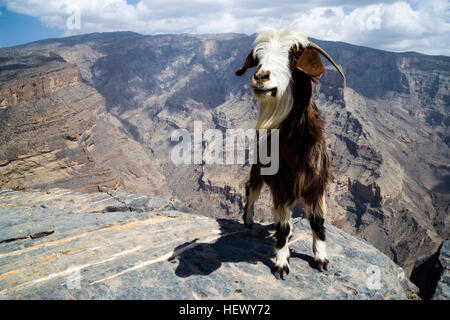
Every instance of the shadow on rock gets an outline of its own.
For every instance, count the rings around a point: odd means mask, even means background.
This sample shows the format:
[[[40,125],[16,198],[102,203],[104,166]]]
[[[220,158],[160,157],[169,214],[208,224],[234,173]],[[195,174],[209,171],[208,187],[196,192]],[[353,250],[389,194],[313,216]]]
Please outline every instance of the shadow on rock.
[[[208,275],[221,267],[223,262],[243,262],[253,264],[261,262],[272,270],[273,268],[273,263],[271,259],[273,256],[273,239],[270,235],[270,231],[274,225],[265,226],[255,223],[251,229],[247,228],[242,224],[236,221],[221,219],[217,220],[220,227],[220,236],[214,243],[200,243],[198,239],[183,244],[175,248],[173,256],[168,260],[173,262],[177,259],[179,264],[175,272],[178,277],[188,277],[192,275]]]
[[[179,263],[174,274],[183,278],[193,275],[208,275],[221,267],[224,262],[256,264],[260,262],[267,266],[273,274],[274,268],[274,264],[272,260],[274,253],[273,249],[274,241],[270,231],[275,227],[273,225],[265,226],[255,223],[250,229],[238,222],[224,219],[218,219],[221,233],[218,239],[212,243],[200,243],[198,239],[183,244],[175,248],[174,255],[168,259],[175,264],[177,259]],[[310,263],[313,263],[313,258],[308,256],[294,253],[293,257],[300,258]]]
[[[291,248],[290,253],[290,259],[296,258],[301,259],[307,262],[312,269],[316,269],[317,271],[317,265],[313,257],[309,255],[301,253],[294,252]]]

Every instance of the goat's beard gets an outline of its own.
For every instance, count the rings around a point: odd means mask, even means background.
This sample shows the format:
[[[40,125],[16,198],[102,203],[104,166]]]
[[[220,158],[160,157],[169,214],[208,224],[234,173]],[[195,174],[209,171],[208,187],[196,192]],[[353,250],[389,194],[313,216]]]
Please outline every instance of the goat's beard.
[[[289,114],[291,110],[293,105],[293,101],[292,90],[290,84],[283,93],[279,96],[255,97],[257,100],[259,108],[258,121],[257,119],[256,129],[277,129],[283,121]]]

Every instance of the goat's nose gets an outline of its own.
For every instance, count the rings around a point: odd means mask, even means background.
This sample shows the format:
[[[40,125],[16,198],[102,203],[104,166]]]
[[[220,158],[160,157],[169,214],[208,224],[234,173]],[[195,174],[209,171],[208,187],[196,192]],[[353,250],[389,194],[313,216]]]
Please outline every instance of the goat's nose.
[[[257,70],[254,74],[254,78],[256,81],[260,81],[264,82],[269,80],[270,78],[270,74],[271,72],[269,70],[265,71]]]

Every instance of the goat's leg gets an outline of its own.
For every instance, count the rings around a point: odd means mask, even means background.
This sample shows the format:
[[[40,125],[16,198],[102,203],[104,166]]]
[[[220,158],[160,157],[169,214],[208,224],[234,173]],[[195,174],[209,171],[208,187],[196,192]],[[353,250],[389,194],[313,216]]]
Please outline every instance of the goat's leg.
[[[257,188],[251,188],[248,184],[246,187],[246,202],[243,216],[244,222],[246,226],[250,227],[253,225],[254,221],[253,217],[254,215],[254,204],[255,202],[258,198],[261,191],[262,186],[258,186]]]
[[[285,280],[290,271],[289,262],[290,254],[288,244],[289,237],[291,236],[293,228],[291,218],[291,209],[284,207],[274,209],[275,226],[276,228],[275,236],[276,240],[275,245],[275,253],[276,257],[274,274],[277,279],[281,279]]]
[[[327,270],[327,266],[329,262],[326,249],[326,238],[324,222],[325,220],[326,210],[325,195],[324,193],[318,202],[311,205],[306,206],[307,212],[307,216],[309,220],[313,236],[313,248],[314,258],[316,266],[319,271]]]
[[[254,203],[258,198],[260,194],[263,185],[263,181],[258,166],[253,165],[250,174],[250,178],[246,186],[246,201],[244,209],[243,219],[246,226],[251,227],[254,221],[253,219],[254,213]]]

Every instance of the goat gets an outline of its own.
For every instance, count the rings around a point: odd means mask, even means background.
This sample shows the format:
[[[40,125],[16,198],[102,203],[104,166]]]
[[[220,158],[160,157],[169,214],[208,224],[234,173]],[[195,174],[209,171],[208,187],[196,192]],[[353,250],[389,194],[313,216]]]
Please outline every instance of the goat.
[[[259,106],[259,110],[256,129],[279,129],[279,171],[273,175],[261,175],[260,170],[262,165],[259,161],[251,166],[250,177],[246,185],[246,200],[243,217],[246,225],[250,227],[253,223],[254,205],[265,182],[269,187],[273,200],[273,212],[275,223],[275,263],[274,274],[277,279],[285,279],[290,272],[288,240],[292,235],[291,209],[299,202],[306,211],[313,235],[313,250],[316,267],[320,271],[327,270],[328,260],[325,241],[326,239],[324,221],[326,212],[325,193],[331,174],[331,157],[327,147],[325,121],[312,99],[312,83],[325,71],[320,57],[321,53],[339,72],[345,80],[343,72],[323,49],[308,40],[305,35],[294,31],[282,31],[266,28],[259,32],[248,55],[241,68],[236,71],[236,75],[241,76],[249,68],[257,67],[251,81],[251,91]]]

